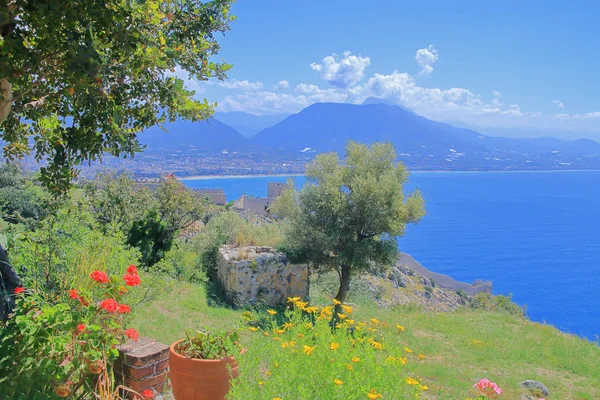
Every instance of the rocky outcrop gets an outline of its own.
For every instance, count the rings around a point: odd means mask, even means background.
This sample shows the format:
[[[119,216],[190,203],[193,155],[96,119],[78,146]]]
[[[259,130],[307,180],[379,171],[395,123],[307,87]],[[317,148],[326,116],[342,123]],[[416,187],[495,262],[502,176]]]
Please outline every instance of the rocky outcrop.
[[[470,305],[474,295],[481,292],[491,294],[492,286],[491,282],[478,281],[472,285],[457,281],[445,275],[429,271],[406,253],[400,253],[399,259],[395,266],[384,272],[379,272],[363,275],[370,290],[378,304],[382,306],[411,305],[418,305],[429,311],[452,311],[460,307]]]
[[[308,266],[302,264],[298,265],[289,263],[287,257],[282,253],[275,252],[272,248],[260,246],[240,247],[222,246],[219,251],[217,276],[224,289],[226,299],[231,305],[262,304],[274,307],[286,303],[287,297],[300,297],[306,300],[309,290],[309,275]]]
[[[477,280],[472,284],[457,281],[446,275],[429,271],[414,259],[413,257],[406,253],[401,253],[396,267],[407,268],[432,281],[438,286],[456,291],[462,291],[468,295],[473,296],[478,293],[482,292],[492,294],[492,283],[488,281]]]

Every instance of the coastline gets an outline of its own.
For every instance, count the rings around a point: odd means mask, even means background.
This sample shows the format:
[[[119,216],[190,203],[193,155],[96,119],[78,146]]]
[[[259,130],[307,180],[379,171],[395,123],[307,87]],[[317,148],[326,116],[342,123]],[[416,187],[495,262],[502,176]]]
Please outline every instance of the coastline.
[[[409,174],[436,173],[560,173],[583,172],[600,172],[600,170],[513,170],[491,171],[457,170],[410,170]],[[303,176],[306,174],[296,173],[290,174],[251,174],[229,175],[195,175],[176,178],[181,181],[198,180],[226,179],[239,178],[252,178],[275,177],[294,177]]]

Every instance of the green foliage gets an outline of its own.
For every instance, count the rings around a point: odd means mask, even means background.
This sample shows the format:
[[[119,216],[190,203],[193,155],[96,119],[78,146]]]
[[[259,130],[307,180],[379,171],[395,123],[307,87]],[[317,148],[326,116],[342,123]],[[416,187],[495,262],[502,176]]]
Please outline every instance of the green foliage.
[[[128,234],[135,222],[143,219],[147,209],[151,209],[153,204],[152,195],[147,187],[142,185],[136,185],[131,174],[127,172],[120,173],[105,171],[97,174],[94,180],[85,184],[84,189],[85,196],[88,201],[91,211],[103,232],[107,232],[116,230]]]
[[[32,226],[41,219],[48,213],[49,203],[48,195],[41,188],[34,185],[31,180],[26,179],[21,169],[17,165],[11,164],[4,164],[0,169],[0,205],[2,218],[12,223],[21,223]]]
[[[307,307],[305,303],[296,302],[294,308],[270,317],[262,330],[250,320],[251,341],[246,352],[239,357],[239,378],[233,381],[230,399],[312,399],[317,397],[324,399],[408,399],[427,395],[428,387],[418,376],[420,363],[416,350],[408,347],[404,333],[387,322],[371,319],[360,320],[353,317],[356,310],[344,305],[346,318],[333,329],[331,325],[333,306],[319,307]]]
[[[203,264],[205,255],[197,252],[192,245],[189,240],[181,240],[176,242],[172,249],[164,255],[166,256],[154,266],[153,271],[157,272],[164,275],[167,275],[180,281],[199,283],[203,283],[207,281]]]
[[[177,237],[201,221],[210,210],[208,203],[201,195],[174,178],[166,177],[154,191],[142,185],[136,185],[129,173],[120,174],[105,172],[97,175],[96,179],[85,185],[85,196],[91,211],[103,232],[119,232],[126,237],[126,243],[139,249],[141,253],[141,264],[146,267],[152,267],[160,261],[172,247]]]
[[[6,143],[5,154],[9,157],[21,157],[29,152],[28,139],[35,137],[35,157],[49,162],[41,171],[41,181],[55,192],[65,192],[75,174],[73,167],[87,160],[97,160],[107,153],[117,156],[132,155],[139,150],[138,133],[149,127],[179,118],[203,120],[212,115],[212,105],[194,99],[194,92],[186,90],[181,78],[176,77],[178,67],[199,81],[214,77],[222,80],[230,65],[211,61],[219,50],[215,33],[226,33],[233,18],[229,12],[232,0],[193,1],[183,0],[108,0],[99,2],[66,1],[59,4],[40,1],[14,1],[0,9],[0,138]]]
[[[201,232],[192,239],[192,247],[200,254],[202,270],[208,279],[214,282],[216,277],[219,247],[224,244],[243,246],[259,245],[264,246],[278,247],[282,242],[283,237],[280,223],[274,222],[268,222],[257,219],[253,217],[242,217],[238,213],[230,211],[226,211],[212,217]]]
[[[90,287],[89,274],[96,269],[102,269],[111,274],[116,274],[122,265],[136,264],[140,256],[139,251],[124,244],[125,238],[117,232],[111,235],[105,235],[94,220],[91,214],[83,207],[79,207],[77,203],[70,203],[41,222],[36,230],[23,233],[16,239],[10,254],[12,264],[23,280],[24,286],[34,289],[50,301],[60,293],[73,287]]]
[[[521,316],[525,315],[525,310],[517,304],[512,301],[512,296],[496,295],[496,296],[483,292],[479,292],[473,298],[472,303],[472,307],[476,309],[481,309],[491,311],[498,311],[507,313],[512,315]]]
[[[337,153],[320,154],[307,168],[306,175],[307,182],[299,193],[290,186],[279,198],[271,209],[286,219],[285,245],[296,257],[310,262],[314,266],[338,269],[340,276],[340,287],[336,297],[340,300],[346,299],[351,272],[392,264],[398,254],[396,238],[404,233],[406,223],[417,223],[425,214],[424,203],[419,190],[405,197],[403,186],[408,178],[408,173],[402,164],[398,162],[393,146],[388,143],[379,143],[369,146],[350,141],[346,147],[346,159],[341,161]]]
[[[239,336],[238,332],[234,330],[230,331],[207,331],[186,332],[186,338],[179,343],[176,350],[180,354],[195,359],[216,360],[235,355],[233,350],[239,346]]]
[[[91,398],[96,375],[106,368],[112,368],[112,363],[118,356],[117,346],[128,337],[137,338],[138,334],[135,330],[123,328],[127,324],[130,307],[122,302],[131,299],[130,291],[120,277],[103,276],[104,280],[97,282],[89,289],[58,293],[58,301],[51,305],[34,290],[29,289],[17,295],[17,306],[14,313],[3,328],[0,343],[0,393],[8,398],[22,399],[29,398],[53,399],[62,397],[66,393],[75,398]],[[127,274],[136,275],[134,267],[129,267]]]

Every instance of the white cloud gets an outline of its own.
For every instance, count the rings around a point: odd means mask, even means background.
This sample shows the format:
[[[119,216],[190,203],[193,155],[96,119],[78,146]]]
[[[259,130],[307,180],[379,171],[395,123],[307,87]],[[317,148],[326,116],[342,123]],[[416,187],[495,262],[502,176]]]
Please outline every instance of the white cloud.
[[[433,71],[433,64],[437,61],[439,57],[437,51],[432,44],[425,48],[417,50],[416,54],[415,59],[420,68],[420,73],[423,75],[430,75]]]
[[[247,80],[240,81],[236,79],[230,79],[232,80],[220,81],[218,82],[218,86],[230,89],[240,89],[246,91],[255,91],[260,90],[263,86],[262,82],[250,82]]]
[[[312,64],[311,68],[318,71],[327,81],[340,83],[333,88],[325,88],[309,83],[302,83],[294,87],[294,91],[285,93],[278,91],[273,92],[258,90],[232,94],[219,103],[219,111],[245,111],[259,114],[281,112],[295,113],[310,105],[319,102],[360,103],[369,97],[381,98],[406,107],[425,117],[438,121],[459,122],[463,125],[476,126],[482,129],[488,127],[552,129],[577,130],[581,132],[600,132],[600,111],[577,114],[555,113],[544,113],[524,110],[515,102],[505,104],[500,100],[505,97],[497,90],[492,91],[492,98],[488,100],[466,88],[451,87],[446,89],[420,86],[415,76],[404,72],[394,71],[388,74],[376,73],[359,85],[358,83],[364,76],[364,68],[352,70],[353,74],[341,67],[332,67],[333,64],[343,64],[344,60],[354,56],[347,52],[341,61],[334,56],[325,57],[323,64]],[[561,103],[554,102],[562,111]],[[330,57],[332,61],[325,61]]]
[[[289,82],[286,80],[283,80],[279,81],[276,87],[280,89],[287,89],[289,86]]]
[[[564,103],[562,101],[558,100],[554,100],[551,102],[561,109],[564,109]]]
[[[310,66],[313,70],[317,71],[321,77],[330,83],[330,84],[339,88],[346,88],[356,84],[364,78],[365,70],[370,64],[370,58],[353,55],[349,51],[345,51],[342,59],[338,59],[337,53],[324,58],[321,64],[312,62]]]

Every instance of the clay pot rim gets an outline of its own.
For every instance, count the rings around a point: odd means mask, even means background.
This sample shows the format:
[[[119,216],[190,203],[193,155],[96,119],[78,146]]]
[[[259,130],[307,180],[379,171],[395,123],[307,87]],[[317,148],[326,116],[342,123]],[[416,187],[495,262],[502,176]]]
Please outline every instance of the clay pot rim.
[[[183,355],[177,352],[175,349],[181,342],[186,339],[181,339],[174,342],[170,345],[169,350],[170,355],[184,360],[201,362],[208,363],[219,363],[226,362],[235,361],[235,357],[231,356],[226,357],[219,359],[206,359],[194,358]]]

